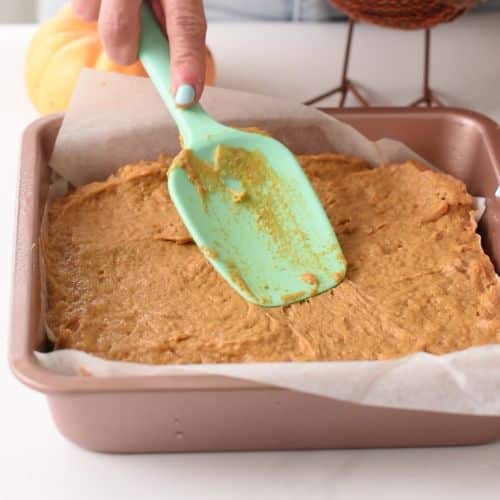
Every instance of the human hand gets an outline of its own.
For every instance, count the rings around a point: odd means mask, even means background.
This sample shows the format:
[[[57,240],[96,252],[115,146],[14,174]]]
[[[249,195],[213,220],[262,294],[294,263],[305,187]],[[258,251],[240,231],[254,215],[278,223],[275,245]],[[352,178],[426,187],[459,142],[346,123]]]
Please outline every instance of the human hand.
[[[198,101],[203,91],[205,75],[205,46],[206,24],[202,0],[150,0],[151,6],[158,20],[165,29],[169,39],[171,64],[172,91],[178,106],[188,107]],[[72,0],[73,10],[78,17],[90,21],[98,21],[98,28],[105,52],[116,64],[127,65],[132,64],[137,58],[140,29],[140,8],[143,0]]]

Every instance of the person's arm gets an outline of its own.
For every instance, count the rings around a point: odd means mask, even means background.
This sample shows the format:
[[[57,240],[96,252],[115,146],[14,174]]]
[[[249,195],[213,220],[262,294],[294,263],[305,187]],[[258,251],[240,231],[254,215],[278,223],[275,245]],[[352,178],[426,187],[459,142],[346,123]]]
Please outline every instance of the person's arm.
[[[202,0],[151,0],[151,5],[157,17],[165,28],[169,39],[172,70],[172,91],[176,98],[177,105],[189,106],[199,100],[203,91],[205,74],[205,46],[206,24]],[[76,15],[86,20],[98,20],[99,31],[105,52],[114,62],[124,65],[132,64],[137,58],[140,29],[140,7],[143,0],[71,0]]]

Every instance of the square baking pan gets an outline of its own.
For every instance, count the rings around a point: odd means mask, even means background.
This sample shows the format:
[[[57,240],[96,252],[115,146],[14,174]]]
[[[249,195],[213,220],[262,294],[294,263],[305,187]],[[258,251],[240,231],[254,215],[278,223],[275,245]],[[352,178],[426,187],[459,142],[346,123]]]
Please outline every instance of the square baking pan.
[[[142,452],[395,447],[480,444],[500,439],[500,417],[480,416],[385,408],[356,404],[226,377],[202,376],[95,377],[58,374],[39,367],[32,352],[50,349],[41,319],[38,250],[38,234],[50,179],[48,160],[62,120],[61,114],[39,119],[27,128],[23,142],[18,200],[18,209],[9,358],[12,369],[21,381],[32,388],[46,394],[53,417],[60,432],[71,441],[87,449],[106,452]],[[500,182],[500,131],[494,122],[476,113],[454,109],[374,109],[323,110],[356,127],[371,139],[388,137],[402,141],[430,162],[464,181],[472,194],[487,197],[487,209],[478,229],[483,239],[483,246],[492,259],[498,272],[500,265],[500,200],[494,194]]]

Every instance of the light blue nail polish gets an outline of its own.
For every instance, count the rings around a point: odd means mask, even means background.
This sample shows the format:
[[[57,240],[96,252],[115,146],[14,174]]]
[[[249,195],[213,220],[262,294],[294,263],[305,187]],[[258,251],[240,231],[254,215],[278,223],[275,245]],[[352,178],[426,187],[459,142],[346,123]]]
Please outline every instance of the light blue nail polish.
[[[186,106],[190,104],[194,101],[195,95],[195,91],[192,85],[186,84],[182,84],[178,86],[175,96],[175,101],[178,106]]]

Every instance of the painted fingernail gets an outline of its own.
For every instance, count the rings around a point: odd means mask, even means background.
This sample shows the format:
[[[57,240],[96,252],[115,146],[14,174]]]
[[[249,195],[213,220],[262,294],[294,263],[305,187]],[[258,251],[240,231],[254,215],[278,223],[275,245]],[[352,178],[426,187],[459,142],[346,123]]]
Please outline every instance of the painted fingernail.
[[[191,104],[194,100],[195,96],[195,91],[192,85],[186,84],[182,84],[177,87],[175,97],[175,101],[178,106],[187,106]]]

